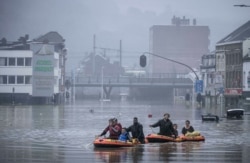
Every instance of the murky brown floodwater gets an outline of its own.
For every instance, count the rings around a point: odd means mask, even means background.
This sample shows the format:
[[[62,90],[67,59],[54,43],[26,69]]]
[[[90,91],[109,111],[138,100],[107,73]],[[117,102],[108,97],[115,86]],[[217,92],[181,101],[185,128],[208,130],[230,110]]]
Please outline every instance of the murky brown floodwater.
[[[102,104],[98,101],[86,101],[73,105],[69,104],[64,106],[0,106],[0,163],[22,162],[27,163],[32,162],[60,162],[64,163],[89,162],[144,162],[146,163],[159,162],[244,162],[248,163],[250,160],[249,154],[250,148],[250,115],[245,115],[243,119],[222,119],[219,123],[211,122],[201,122],[201,116],[205,111],[204,109],[186,108],[181,105],[172,106],[163,104],[148,104],[141,102],[134,103],[122,102],[112,102]],[[140,122],[144,125],[144,131],[145,135],[154,132],[158,132],[158,128],[151,129],[148,126],[163,117],[164,112],[169,112],[173,122],[178,124],[180,133],[186,119],[190,120],[193,127],[206,137],[206,142],[189,142],[156,144],[146,144],[130,148],[110,149],[95,149],[92,144],[95,136],[100,133],[107,124],[108,119],[112,117],[117,117],[124,127],[129,126],[132,122],[134,116],[138,117]],[[148,118],[148,114],[152,114],[153,118]],[[92,108],[93,112],[89,112]]]

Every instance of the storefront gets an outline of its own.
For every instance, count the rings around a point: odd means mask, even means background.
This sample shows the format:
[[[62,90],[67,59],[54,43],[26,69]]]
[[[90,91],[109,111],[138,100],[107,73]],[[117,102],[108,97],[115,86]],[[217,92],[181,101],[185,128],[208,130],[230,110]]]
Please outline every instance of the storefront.
[[[225,97],[225,104],[226,108],[232,108],[239,107],[239,106],[241,102],[242,93],[242,89],[240,88],[226,88],[225,91],[224,95]]]

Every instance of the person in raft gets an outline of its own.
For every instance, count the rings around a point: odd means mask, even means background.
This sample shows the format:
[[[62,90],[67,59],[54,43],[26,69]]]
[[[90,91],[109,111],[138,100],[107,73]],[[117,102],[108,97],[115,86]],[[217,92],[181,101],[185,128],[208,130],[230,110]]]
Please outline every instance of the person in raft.
[[[113,118],[114,123],[115,127],[117,124],[119,128],[119,133],[120,135],[122,131],[122,127],[121,123],[118,122],[117,118]]]
[[[182,134],[185,135],[189,132],[191,133],[194,132],[194,128],[190,125],[190,121],[188,120],[186,120],[185,123],[185,125],[182,129]]]
[[[173,124],[174,132],[175,138],[179,137],[178,136],[178,129],[177,131],[178,125],[177,124]]]
[[[141,125],[138,121],[138,118],[136,117],[134,117],[133,122],[133,124],[126,129],[127,132],[131,132],[132,134],[132,138],[134,139],[138,139],[139,142],[143,144],[145,143],[145,138],[143,130],[143,128],[142,123]]]
[[[170,118],[170,114],[166,113],[165,112],[164,116],[165,117],[154,124],[148,126],[151,127],[158,127],[159,125],[160,129],[160,132],[157,134],[171,137],[175,137],[174,132],[173,124],[172,123],[170,119],[168,118]]]
[[[131,138],[129,134],[126,130],[126,128],[122,128],[121,133],[118,139],[120,141],[122,141],[127,142],[127,141],[131,140]]]
[[[120,125],[115,124],[113,119],[109,119],[109,124],[103,131],[100,135],[98,135],[99,137],[105,135],[106,135],[106,134],[109,130],[109,138],[112,139],[118,139],[120,134],[120,130],[121,130],[119,126]]]

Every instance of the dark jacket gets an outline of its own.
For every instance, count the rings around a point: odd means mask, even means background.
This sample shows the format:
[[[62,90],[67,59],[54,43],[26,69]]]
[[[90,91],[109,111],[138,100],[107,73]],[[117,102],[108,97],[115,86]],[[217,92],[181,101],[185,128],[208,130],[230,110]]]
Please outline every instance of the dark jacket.
[[[174,130],[175,139],[176,138],[178,137],[178,130]]]
[[[160,120],[154,124],[150,126],[154,127],[158,127],[159,125],[160,129],[159,135],[171,136],[174,135],[174,130],[173,125],[171,121],[172,120],[166,119],[168,120],[162,119]]]
[[[191,125],[188,129],[185,127],[183,127],[182,132],[183,136],[184,135],[188,132],[194,132],[194,129]]]
[[[127,132],[131,132],[132,133],[132,137],[135,138],[137,138],[141,143],[145,143],[145,139],[144,141],[145,138],[143,130],[143,126],[139,123],[134,123],[134,124],[127,128],[126,130]]]

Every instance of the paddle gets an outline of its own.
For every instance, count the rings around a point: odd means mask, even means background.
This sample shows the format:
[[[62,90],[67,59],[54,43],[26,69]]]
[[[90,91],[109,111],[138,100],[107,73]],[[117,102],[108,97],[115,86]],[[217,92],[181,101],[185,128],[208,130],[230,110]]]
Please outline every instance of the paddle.
[[[150,127],[153,133],[155,134],[155,133],[152,127]]]
[[[90,143],[89,143],[85,145],[84,144],[85,149],[89,149],[90,146],[93,146],[93,142],[92,142]],[[95,135],[95,139],[100,138],[100,136],[99,135]]]

